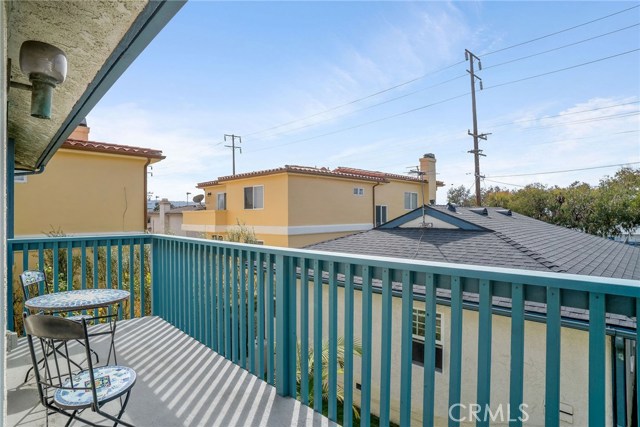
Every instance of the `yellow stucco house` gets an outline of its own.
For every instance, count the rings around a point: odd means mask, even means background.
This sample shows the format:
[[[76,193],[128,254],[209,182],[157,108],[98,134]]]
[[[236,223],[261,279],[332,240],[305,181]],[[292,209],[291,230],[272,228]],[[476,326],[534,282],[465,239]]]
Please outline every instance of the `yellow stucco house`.
[[[207,238],[224,239],[230,227],[236,227],[238,223],[246,225],[254,231],[258,240],[266,245],[293,247],[300,247],[370,229],[413,210],[424,203],[435,201],[437,187],[445,185],[436,180],[435,167],[436,160],[434,154],[427,154],[420,159],[420,176],[409,176],[342,167],[333,169],[287,165],[279,168],[221,177],[214,181],[199,183],[196,187],[205,191],[206,210],[190,212],[184,212],[182,230],[203,233]]]
[[[55,231],[67,234],[141,232],[146,229],[147,166],[165,158],[160,150],[90,141],[89,136],[90,128],[83,122],[70,136],[56,153],[41,174],[19,175],[15,177],[15,236],[38,235]]]

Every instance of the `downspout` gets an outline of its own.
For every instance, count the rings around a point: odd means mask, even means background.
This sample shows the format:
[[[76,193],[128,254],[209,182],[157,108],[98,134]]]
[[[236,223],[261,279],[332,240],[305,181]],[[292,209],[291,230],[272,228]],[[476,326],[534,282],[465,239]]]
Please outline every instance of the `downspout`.
[[[373,220],[372,223],[374,229],[376,226],[376,205],[375,192],[375,188],[380,185],[381,185],[381,183],[377,183],[373,185],[372,190],[372,216]]]
[[[144,175],[144,181],[143,204],[144,207],[143,212],[143,232],[148,232],[147,225],[148,218],[147,209],[147,197],[148,193],[147,186],[147,181],[148,173],[147,168],[151,162],[151,158],[147,158],[143,171]]]

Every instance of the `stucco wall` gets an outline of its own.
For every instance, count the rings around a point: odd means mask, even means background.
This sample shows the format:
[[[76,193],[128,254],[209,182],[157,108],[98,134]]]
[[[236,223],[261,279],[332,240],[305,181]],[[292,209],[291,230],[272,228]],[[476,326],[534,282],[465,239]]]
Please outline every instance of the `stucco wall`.
[[[411,192],[417,193],[417,205],[420,206],[422,202],[421,185],[419,182],[415,182],[395,180],[391,180],[390,182],[376,187],[376,205],[387,205],[387,220],[389,221],[409,212],[414,209],[406,210],[404,207],[404,192]],[[427,185],[425,185],[425,203],[428,204],[429,202]]]
[[[144,220],[146,195],[144,193],[144,166],[147,159],[128,156],[118,156],[74,150],[60,149],[47,166],[43,174],[27,176],[27,183],[15,183],[15,235],[35,235],[48,232],[52,229],[60,229],[65,233],[123,232],[144,231],[146,227]]]
[[[571,408],[574,417],[561,416],[561,426],[588,426],[588,332],[563,327],[561,335],[561,403]],[[529,418],[526,426],[544,426],[545,362],[546,325],[526,320],[525,325],[524,400]],[[509,317],[493,315],[492,343],[491,406],[494,413],[500,403],[505,411],[509,401],[509,385],[511,321]],[[463,310],[462,384],[461,403],[476,403],[477,373],[478,312]],[[436,425],[447,426],[450,343],[450,307],[438,305],[436,310],[442,314],[443,370],[436,373],[435,409],[436,413]],[[400,402],[401,313],[402,299],[394,296],[392,306],[391,420],[398,423]],[[371,401],[372,413],[378,413],[380,395],[381,349],[380,339],[382,331],[382,295],[373,293],[372,302],[372,380]],[[423,367],[412,364],[412,425],[422,425]],[[360,291],[354,291],[354,335],[361,342],[362,332],[362,300]],[[611,373],[610,352],[607,351],[606,385],[607,415],[608,425],[612,425],[611,398]],[[323,289],[323,340],[328,339],[329,297],[327,285]],[[338,335],[344,335],[344,289],[338,287]],[[314,295],[312,281],[309,286],[309,343],[313,343]],[[354,356],[354,399],[358,404],[361,392],[355,389],[355,382],[361,382],[361,357]],[[414,307],[424,307],[424,303],[414,301]],[[611,347],[611,340],[607,336],[607,348]],[[491,423],[497,427],[508,423]],[[300,294],[298,282],[298,299]],[[300,314],[298,304],[298,319]]]

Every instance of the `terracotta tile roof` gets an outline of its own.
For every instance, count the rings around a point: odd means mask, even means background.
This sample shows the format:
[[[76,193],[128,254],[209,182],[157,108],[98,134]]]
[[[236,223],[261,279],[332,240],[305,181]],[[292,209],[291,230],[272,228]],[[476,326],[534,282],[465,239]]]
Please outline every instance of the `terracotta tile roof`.
[[[386,178],[379,176],[369,176],[361,174],[337,171],[326,168],[322,168],[294,165],[286,165],[282,167],[270,169],[220,177],[217,180],[198,183],[196,188],[202,188],[218,184],[222,182],[252,177],[283,173],[293,173],[315,175],[360,180],[376,182],[385,182]]]
[[[387,179],[405,180],[408,181],[420,182],[422,180],[416,176],[410,176],[398,174],[389,173],[377,171],[364,170],[355,168],[345,167],[338,167],[333,171],[367,176],[381,177]],[[444,183],[441,181],[436,181],[436,186],[444,186]]]
[[[101,142],[72,139],[67,139],[63,144],[61,148],[76,150],[89,151],[124,155],[157,159],[163,159],[167,156],[163,155],[161,150],[132,146],[114,144]]]

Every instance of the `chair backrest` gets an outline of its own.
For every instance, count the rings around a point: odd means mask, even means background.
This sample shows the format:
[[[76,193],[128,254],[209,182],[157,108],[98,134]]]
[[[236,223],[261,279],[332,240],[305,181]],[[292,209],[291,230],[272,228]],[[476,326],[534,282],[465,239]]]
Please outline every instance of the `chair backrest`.
[[[95,381],[93,377],[93,367],[89,347],[89,342],[86,323],[83,318],[80,322],[70,320],[57,316],[45,315],[29,316],[24,312],[23,317],[39,395],[42,403],[48,407],[47,399],[50,397],[52,389],[65,389],[86,390],[95,394]],[[84,356],[90,373],[91,385],[87,387],[81,387],[74,385],[72,379],[79,369],[73,369],[72,365],[77,366],[72,360],[73,355],[69,350],[68,341],[79,340],[84,343]],[[36,355],[36,345],[40,348],[44,360],[39,361]]]
[[[46,281],[46,277],[44,272],[36,270],[25,270],[20,276],[21,285],[23,296],[25,301],[31,298],[39,296],[41,293],[40,289],[42,288],[45,293],[49,293],[48,285]]]

